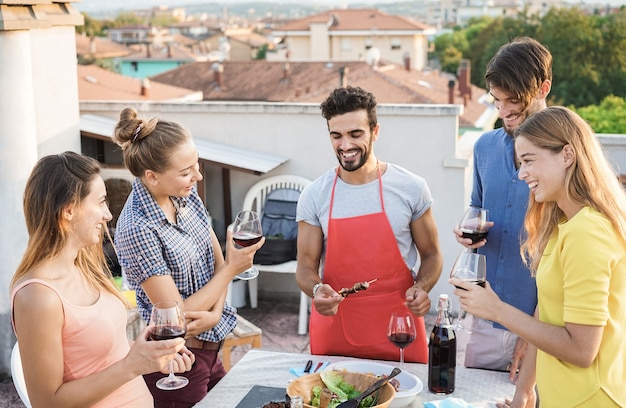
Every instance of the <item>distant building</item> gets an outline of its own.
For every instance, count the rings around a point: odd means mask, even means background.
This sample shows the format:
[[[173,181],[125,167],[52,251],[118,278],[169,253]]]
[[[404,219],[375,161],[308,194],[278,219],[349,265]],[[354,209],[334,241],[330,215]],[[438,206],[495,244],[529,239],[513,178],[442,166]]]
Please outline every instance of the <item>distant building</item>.
[[[146,43],[146,44],[134,47],[135,52],[129,56],[114,58],[114,68],[117,73],[131,77],[140,78],[144,78],[162,73],[188,63],[207,60],[209,58],[204,54],[196,54],[188,48],[179,46],[171,43],[160,45],[152,43]]]
[[[107,38],[99,37],[91,37],[84,34],[80,34],[76,33],[76,52],[79,62],[87,60],[104,59],[109,59],[126,56],[132,53],[133,51],[125,45],[114,42]]]
[[[201,91],[193,90],[180,87],[122,75],[93,65],[77,65],[79,102],[90,101],[151,101],[184,102],[201,101],[203,96]]]
[[[537,14],[543,16],[552,7],[559,7],[563,6],[563,0],[431,0],[424,3],[424,7],[425,21],[439,28],[458,25],[465,26],[472,18],[489,17],[508,17],[515,18],[520,12],[525,11],[529,14]]]
[[[196,39],[205,39],[221,33],[223,31],[220,23],[216,21],[200,20],[202,21],[187,21],[174,24],[168,26],[171,34],[181,34],[188,37]]]
[[[107,30],[107,34],[111,41],[127,45],[151,43],[163,43],[169,41],[169,30],[165,29],[162,29],[148,25],[131,25],[117,28],[111,28]]]
[[[463,104],[464,108],[458,123],[464,129],[479,129],[484,130],[493,128],[497,115],[494,107],[486,97],[486,91],[469,83],[469,71],[459,75],[463,80],[456,81],[452,75],[435,71],[415,71],[396,64],[381,65],[375,68],[362,61],[331,62],[327,61],[272,62],[268,61],[226,61],[222,62],[203,62],[188,64],[174,70],[151,77],[152,83],[164,83],[202,91],[204,101],[236,101],[321,103],[333,88],[346,85],[360,86],[375,94],[379,103],[406,104]]]
[[[427,64],[428,36],[435,34],[435,28],[400,16],[390,15],[375,9],[344,9],[340,10],[331,10],[289,22],[272,30],[272,36],[282,39],[284,52],[272,58],[299,61],[304,60],[313,61],[366,61],[385,60],[417,70],[423,69]]]

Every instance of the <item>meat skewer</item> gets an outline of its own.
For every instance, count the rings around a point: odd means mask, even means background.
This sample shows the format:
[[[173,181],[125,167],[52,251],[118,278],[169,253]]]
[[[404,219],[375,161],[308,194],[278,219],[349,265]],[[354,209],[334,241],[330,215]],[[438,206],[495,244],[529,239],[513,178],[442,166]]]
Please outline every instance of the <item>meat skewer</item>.
[[[343,288],[338,291],[338,293],[344,297],[346,297],[350,294],[356,293],[357,292],[361,290],[365,290],[368,289],[369,285],[372,283],[376,282],[378,280],[377,278],[369,281],[359,282],[355,283],[351,288]]]

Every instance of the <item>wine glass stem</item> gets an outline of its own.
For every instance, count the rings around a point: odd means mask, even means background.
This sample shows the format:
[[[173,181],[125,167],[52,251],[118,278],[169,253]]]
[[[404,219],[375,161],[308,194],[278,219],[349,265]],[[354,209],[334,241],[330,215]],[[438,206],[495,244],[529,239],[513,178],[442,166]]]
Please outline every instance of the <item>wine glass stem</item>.
[[[401,370],[404,370],[404,349],[402,348],[400,348],[400,366]]]
[[[170,360],[169,363],[169,373],[168,380],[169,382],[173,382],[176,380],[174,372],[173,361],[174,360]]]

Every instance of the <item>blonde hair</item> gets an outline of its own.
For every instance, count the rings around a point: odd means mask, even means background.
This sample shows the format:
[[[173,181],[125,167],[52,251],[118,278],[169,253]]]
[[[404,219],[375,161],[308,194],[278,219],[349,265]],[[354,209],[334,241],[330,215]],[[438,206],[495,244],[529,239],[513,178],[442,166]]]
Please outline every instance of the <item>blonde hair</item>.
[[[100,164],[94,159],[70,151],[56,155],[52,155],[41,158],[34,168],[26,184],[23,202],[24,212],[29,238],[25,253],[11,281],[11,290],[15,287],[16,283],[37,265],[58,255],[66,245],[71,231],[69,224],[63,216],[63,211],[71,204],[79,205],[90,192],[91,183],[100,171]],[[128,304],[113,284],[103,251],[101,238],[101,242],[80,249],[75,262],[86,282],[94,288],[112,293],[125,304]]]
[[[603,214],[608,218],[620,237],[624,246],[626,246],[626,194],[592,129],[581,117],[567,108],[553,106],[542,110],[530,116],[514,132],[515,137],[523,137],[537,147],[559,153],[567,145],[571,146],[574,153],[574,163],[566,170],[566,193],[569,200],[578,205],[590,207]],[[529,204],[524,224],[528,236],[519,250],[534,275],[548,241],[565,215],[555,202],[536,202],[530,193]]]
[[[142,177],[147,169],[158,173],[167,170],[170,158],[180,145],[191,139],[189,131],[180,124],[175,122],[154,118],[147,120],[138,117],[138,111],[134,108],[130,107],[122,110],[120,114],[120,118],[114,130],[113,139],[123,150],[124,164],[135,177]]]

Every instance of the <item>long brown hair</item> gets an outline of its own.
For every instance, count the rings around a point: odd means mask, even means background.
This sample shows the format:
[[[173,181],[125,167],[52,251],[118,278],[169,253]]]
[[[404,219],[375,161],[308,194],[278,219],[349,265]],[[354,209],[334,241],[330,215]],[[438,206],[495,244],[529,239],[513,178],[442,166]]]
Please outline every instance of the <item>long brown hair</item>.
[[[100,172],[100,165],[96,160],[70,151],[59,154],[43,157],[36,164],[26,184],[23,203],[24,213],[29,239],[25,253],[11,281],[11,291],[18,281],[39,264],[58,255],[67,244],[71,231],[70,227],[63,215],[64,208],[72,204],[79,205],[90,192],[90,184]],[[79,249],[75,264],[80,270],[84,278],[92,287],[110,292],[126,303],[124,299],[111,281],[111,275],[106,263],[101,242]]]
[[[607,159],[602,147],[590,126],[579,116],[567,108],[552,106],[533,114],[520,125],[514,132],[515,137],[523,137],[537,147],[559,153],[566,145],[571,146],[575,156],[574,162],[567,170],[565,182],[567,198],[578,205],[591,207],[608,218],[626,248],[626,194],[613,168]],[[540,260],[548,241],[565,215],[555,202],[536,202],[530,193],[529,204],[524,223],[528,236],[521,248],[521,254],[534,273],[537,269]]]

